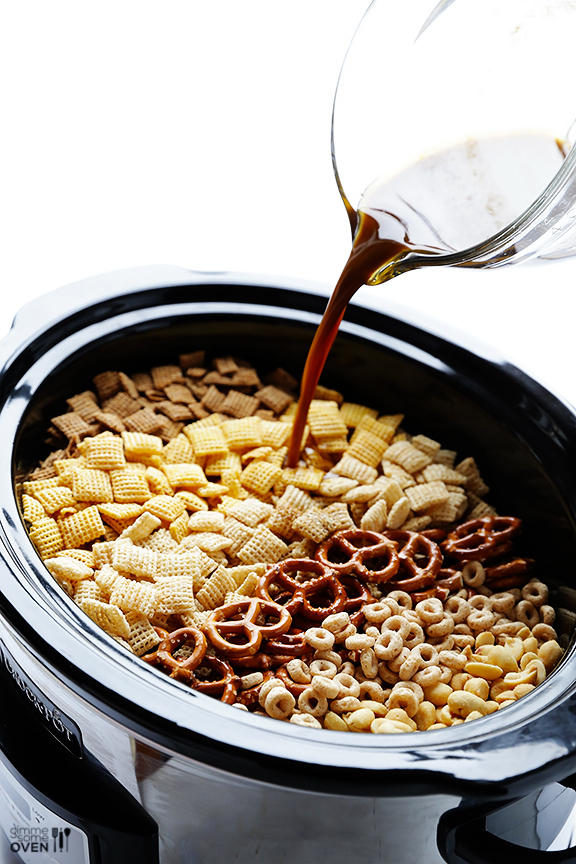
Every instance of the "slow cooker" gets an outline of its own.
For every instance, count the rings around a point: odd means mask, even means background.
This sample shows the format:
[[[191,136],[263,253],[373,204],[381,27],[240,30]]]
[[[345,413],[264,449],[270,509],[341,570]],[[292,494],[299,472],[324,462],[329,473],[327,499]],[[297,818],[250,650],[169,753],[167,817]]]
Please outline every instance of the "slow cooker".
[[[406,426],[478,461],[499,511],[523,518],[523,552],[539,561],[539,575],[551,585],[560,637],[567,650],[558,668],[532,693],[495,715],[440,731],[393,735],[350,734],[307,729],[237,711],[166,676],[126,652],[86,617],[49,576],[26,534],[13,489],[14,475],[36,462],[50,417],[65,410],[65,397],[87,388],[94,374],[107,369],[139,370],[200,348],[247,358],[263,371],[281,366],[298,377],[326,300],[321,288],[297,282],[167,268],[146,268],[107,275],[60,289],[25,307],[0,347],[0,470],[2,491],[0,521],[0,814],[3,860],[67,864],[186,864],[221,861],[265,864],[375,862],[493,862],[520,855],[527,861],[574,861],[576,850],[550,851],[569,828],[575,798],[570,777],[576,770],[576,660],[572,637],[576,600],[573,569],[576,558],[575,410],[489,350],[462,346],[436,326],[410,320],[391,305],[381,312],[362,301],[350,304],[322,380],[355,401],[406,414]]]

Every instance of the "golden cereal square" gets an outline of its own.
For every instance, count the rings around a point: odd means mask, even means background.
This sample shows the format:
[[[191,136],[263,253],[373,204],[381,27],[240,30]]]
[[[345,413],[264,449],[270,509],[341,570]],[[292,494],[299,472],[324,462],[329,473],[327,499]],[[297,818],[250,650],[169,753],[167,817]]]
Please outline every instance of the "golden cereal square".
[[[184,430],[192,445],[194,452],[195,458],[206,456],[221,456],[227,453],[229,449],[226,439],[220,426],[213,425],[209,426],[200,426],[201,420],[196,423],[186,426]]]
[[[251,564],[259,562],[270,563],[275,563],[280,560],[287,550],[287,545],[283,541],[264,526],[259,526],[252,537],[238,552],[238,557],[244,564]]]
[[[165,473],[161,470],[153,466],[147,466],[145,473],[145,476],[151,492],[155,495],[172,495],[172,487]]]
[[[158,552],[162,554],[167,554],[179,550],[179,545],[172,537],[168,529],[162,527],[157,529],[148,537],[138,543],[139,547],[150,549]]]
[[[141,656],[156,647],[161,641],[159,636],[147,617],[137,612],[132,611],[125,613],[125,617],[130,626],[130,633],[127,640],[132,650],[137,656]]]
[[[192,492],[184,490],[176,493],[175,498],[178,498],[184,502],[186,509],[192,512],[209,510],[207,502],[196,494]]]
[[[177,496],[157,495],[149,499],[145,504],[145,510],[156,516],[164,522],[172,522],[186,511],[186,505],[183,499]]]
[[[100,538],[104,533],[104,526],[97,506],[94,505],[87,508],[65,518],[59,520],[58,526],[64,543],[64,547],[68,547],[72,548],[81,546],[93,540]]]
[[[317,442],[327,439],[333,438],[338,439],[347,437],[347,428],[345,423],[341,416],[337,402],[332,401],[312,400],[308,414],[308,423],[310,427],[310,431]]]
[[[208,531],[219,532],[223,530],[226,516],[222,513],[217,511],[199,511],[188,517],[188,526],[190,531]]]
[[[233,541],[233,545],[227,550],[229,555],[235,556],[240,548],[252,537],[255,529],[250,527],[230,516],[226,516],[222,532],[224,535]]]
[[[416,485],[416,481],[412,475],[406,471],[399,465],[389,461],[384,457],[382,461],[382,468],[386,477],[395,480],[399,486],[403,489]]]
[[[98,469],[85,468],[87,469],[79,469],[74,472],[73,479],[72,491],[76,501],[81,502],[101,503],[110,502],[114,500],[110,478],[108,472]]]
[[[147,538],[162,524],[160,519],[149,512],[145,511],[130,525],[122,531],[119,539],[127,539],[136,544]]]
[[[58,523],[49,516],[45,516],[35,521],[30,531],[30,537],[42,559],[52,558],[56,555],[63,549],[65,544]]]
[[[207,477],[217,476],[221,476],[224,471],[232,471],[240,473],[242,469],[242,461],[239,453],[229,452],[222,456],[214,456],[206,458],[205,473]]]
[[[287,485],[291,485],[299,489],[309,491],[317,491],[321,485],[325,472],[319,469],[313,468],[297,468],[295,469],[284,469],[282,472],[282,480]]]
[[[117,540],[112,551],[112,565],[117,572],[128,573],[140,579],[153,579],[157,570],[159,553],[154,550],[148,549],[141,546],[137,546],[127,540]]]
[[[368,431],[362,430],[357,436],[354,441],[347,450],[347,455],[355,458],[374,468],[378,466],[388,446],[384,440]]]
[[[282,475],[282,469],[270,463],[257,460],[252,462],[242,471],[241,480],[242,485],[250,491],[264,495],[273,487],[275,483]]]
[[[156,582],[156,607],[158,612],[165,614],[178,614],[196,610],[194,599],[194,585],[192,576],[182,574],[177,576],[171,576],[160,580]]]
[[[316,543],[320,543],[329,536],[330,531],[324,524],[320,510],[315,508],[312,508],[299,515],[292,524],[293,529],[307,539],[311,540]]]
[[[169,528],[170,533],[174,540],[179,543],[188,535],[188,513],[185,511],[170,523]]]
[[[261,427],[262,421],[257,417],[248,417],[234,420],[229,420],[223,423],[221,428],[229,449],[233,451],[243,451],[252,449],[263,445]]]
[[[136,581],[120,577],[115,583],[110,595],[110,603],[116,606],[124,612],[135,611],[149,618],[153,616],[156,605],[156,596],[155,585],[149,583]]]
[[[340,407],[340,414],[347,427],[352,428],[356,428],[364,417],[367,416],[375,420],[378,412],[374,409],[368,407],[357,403],[343,402]]]
[[[200,465],[191,463],[172,463],[164,465],[164,472],[171,486],[174,490],[179,489],[188,489],[193,490],[200,486],[206,484],[207,480],[206,476]]]
[[[117,503],[143,503],[149,500],[152,496],[145,475],[133,470],[123,469],[125,470],[115,470],[110,472],[110,478],[114,499]]]
[[[407,441],[399,441],[390,445],[386,452],[386,459],[397,464],[410,474],[420,471],[432,462],[432,458],[422,451],[415,447]]]
[[[122,433],[122,439],[124,443],[126,458],[132,461],[137,461],[141,457],[148,457],[153,455],[162,456],[164,447],[162,439],[158,436],[136,431],[128,431]]]
[[[122,469],[126,463],[124,452],[124,444],[121,437],[107,433],[103,433],[86,439],[78,446],[86,461],[86,467],[92,469],[109,470]]]
[[[345,399],[340,392],[326,387],[322,385],[317,385],[313,398],[316,400],[335,401],[340,407]]]
[[[72,507],[76,503],[76,499],[71,489],[67,486],[61,486],[57,487],[49,487],[37,490],[35,498],[44,511],[41,515],[47,513],[51,515],[64,507]],[[23,499],[30,497],[23,495]]]
[[[434,463],[423,469],[422,473],[426,481],[440,480],[447,484],[458,486],[463,485],[467,480],[466,476],[444,464],[438,463]]]
[[[376,469],[345,453],[332,470],[336,474],[356,480],[360,483],[373,483],[378,474]]]
[[[411,444],[421,450],[433,459],[441,448],[441,444],[433,439],[421,434],[411,437]]]
[[[233,577],[228,575],[225,567],[219,567],[208,580],[199,592],[197,593],[196,598],[204,609],[214,609],[221,605],[227,593],[234,590],[237,586]]]
[[[227,516],[231,516],[249,527],[254,527],[270,516],[275,508],[271,505],[252,498],[241,501],[234,499],[226,499],[217,508]]]
[[[164,446],[163,455],[164,460],[168,463],[194,463],[194,451],[190,442],[184,433],[180,433]]]
[[[282,447],[287,443],[292,431],[293,426],[293,422],[285,422],[260,420],[261,438],[261,444],[265,446],[270,446],[276,448]]]
[[[411,509],[417,513],[426,510],[431,507],[442,503],[448,500],[450,494],[442,481],[433,481],[428,483],[420,484],[405,489],[404,492],[409,501]]]
[[[110,635],[117,635],[127,639],[130,633],[130,626],[121,610],[114,604],[106,603],[96,599],[89,598],[81,600],[78,604],[83,611],[102,629]]]

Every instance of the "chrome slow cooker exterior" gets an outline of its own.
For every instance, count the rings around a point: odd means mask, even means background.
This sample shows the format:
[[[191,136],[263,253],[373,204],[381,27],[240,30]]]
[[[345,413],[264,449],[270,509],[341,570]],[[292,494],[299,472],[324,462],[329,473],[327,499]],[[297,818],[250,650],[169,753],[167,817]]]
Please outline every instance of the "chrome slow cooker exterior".
[[[0,653],[0,790],[4,785],[4,830],[13,860],[110,864],[131,860],[167,864],[224,860],[286,864],[324,859],[339,864],[357,856],[367,862],[490,861],[512,841],[525,842],[540,861],[555,830],[539,831],[529,821],[576,768],[576,669],[571,637],[575,616],[574,564],[576,548],[575,411],[501,359],[461,345],[392,311],[384,313],[358,303],[350,306],[325,373],[326,385],[340,388],[349,399],[405,413],[407,428],[439,438],[445,446],[478,458],[500,511],[523,517],[525,552],[540,561],[540,574],[552,585],[567,653],[562,663],[537,690],[506,710],[474,722],[437,732],[382,736],[310,730],[236,711],[173,680],[128,654],[87,619],[46,572],[25,532],[13,490],[13,474],[37,458],[43,426],[63,409],[65,397],[87,387],[93,375],[108,368],[135,370],[166,362],[196,348],[247,357],[261,370],[281,365],[298,376],[326,298],[314,285],[227,274],[205,274],[173,268],[144,268],[91,279],[45,296],[22,311],[0,349]],[[51,825],[47,838],[48,852],[27,850],[13,829],[26,807]],[[504,804],[513,815],[488,835]],[[548,823],[566,818],[566,797]]]

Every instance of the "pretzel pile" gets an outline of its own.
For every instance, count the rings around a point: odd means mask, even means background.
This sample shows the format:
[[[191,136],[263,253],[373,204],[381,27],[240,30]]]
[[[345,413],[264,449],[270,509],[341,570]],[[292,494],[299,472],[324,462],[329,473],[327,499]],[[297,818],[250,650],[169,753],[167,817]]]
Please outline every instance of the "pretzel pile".
[[[401,414],[379,415],[375,409],[345,401],[338,392],[319,387],[311,406],[297,468],[283,468],[295,410],[295,379],[278,369],[262,382],[254,368],[232,357],[217,358],[207,369],[203,351],[181,356],[180,363],[133,374],[110,370],[94,377],[94,388],[69,397],[68,411],[52,418],[50,441],[57,449],[17,485],[22,514],[41,559],[72,600],[119,644],[172,678],[234,706],[303,725],[341,730],[390,732],[452,725],[507,705],[537,685],[561,657],[545,586],[530,575],[533,562],[513,552],[521,521],[500,515],[482,499],[489,492],[472,457],[457,462],[456,454],[425,435],[411,435],[401,428]]]

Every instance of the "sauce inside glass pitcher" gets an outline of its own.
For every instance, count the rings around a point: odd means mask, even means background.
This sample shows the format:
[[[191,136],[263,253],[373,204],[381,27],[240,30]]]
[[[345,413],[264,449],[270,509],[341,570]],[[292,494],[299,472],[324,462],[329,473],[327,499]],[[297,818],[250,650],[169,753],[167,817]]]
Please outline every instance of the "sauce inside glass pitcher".
[[[367,188],[356,211],[345,201],[354,236],[351,253],[330,299],[309,351],[304,370],[300,396],[288,454],[288,465],[295,468],[309,408],[323,368],[349,301],[362,285],[383,283],[408,270],[441,263],[440,256],[452,255],[452,266],[467,266],[466,250],[485,241],[513,222],[537,199],[558,171],[565,157],[562,142],[545,135],[528,134],[487,139],[480,141],[471,140],[424,158],[390,180],[378,180]]]

